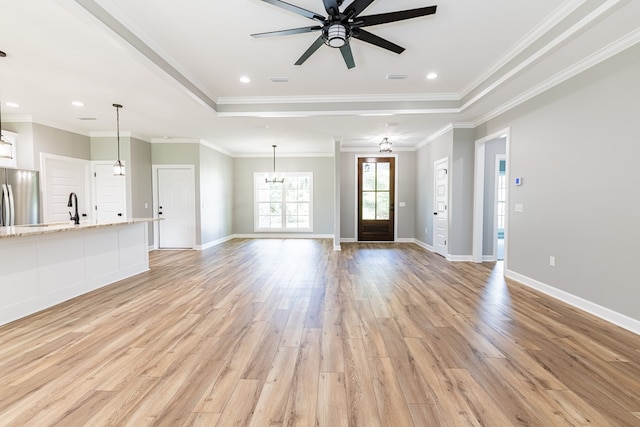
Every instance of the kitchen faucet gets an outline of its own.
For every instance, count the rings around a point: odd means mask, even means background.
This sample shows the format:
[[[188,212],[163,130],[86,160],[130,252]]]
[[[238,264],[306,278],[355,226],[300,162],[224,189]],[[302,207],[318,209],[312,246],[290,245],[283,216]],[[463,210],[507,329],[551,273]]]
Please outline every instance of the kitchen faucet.
[[[74,224],[78,225],[80,223],[80,219],[78,211],[78,202],[76,193],[72,192],[71,192],[69,196],[68,205],[66,206],[70,207],[74,206],[73,205],[72,201],[75,201],[75,215],[72,215],[69,211],[70,219],[74,221]]]

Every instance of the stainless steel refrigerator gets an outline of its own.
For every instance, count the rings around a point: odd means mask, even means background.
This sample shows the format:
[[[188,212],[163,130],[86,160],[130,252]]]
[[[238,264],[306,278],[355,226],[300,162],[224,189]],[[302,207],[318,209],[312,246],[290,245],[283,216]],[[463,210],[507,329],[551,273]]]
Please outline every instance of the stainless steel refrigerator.
[[[0,205],[0,226],[5,226],[35,224],[40,223],[40,196],[39,173],[36,171],[0,168],[0,186],[1,190]]]

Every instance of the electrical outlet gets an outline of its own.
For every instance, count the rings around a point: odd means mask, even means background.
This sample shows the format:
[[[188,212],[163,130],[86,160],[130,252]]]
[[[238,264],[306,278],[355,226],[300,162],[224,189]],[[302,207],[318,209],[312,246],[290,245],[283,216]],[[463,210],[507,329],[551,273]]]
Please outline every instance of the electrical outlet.
[[[551,266],[555,266],[555,258],[554,256],[550,256],[549,261],[549,265]]]

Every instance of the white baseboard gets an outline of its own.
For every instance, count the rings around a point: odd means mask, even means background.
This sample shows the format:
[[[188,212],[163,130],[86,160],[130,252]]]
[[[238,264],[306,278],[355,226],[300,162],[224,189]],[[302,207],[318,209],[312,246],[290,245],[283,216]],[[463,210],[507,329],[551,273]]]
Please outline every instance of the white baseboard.
[[[473,262],[473,256],[471,255],[455,255],[447,254],[446,258],[448,261],[455,262]]]
[[[354,238],[341,238],[340,241],[342,243],[354,243],[358,241]]]
[[[413,243],[414,243],[423,248],[431,252],[435,252],[435,249],[432,247],[434,246],[428,245],[428,244],[417,239],[414,239]]]
[[[335,245],[334,246],[334,251],[341,251],[341,245],[339,244]]]
[[[333,239],[334,235],[332,234],[325,234],[283,233],[255,233],[253,234],[236,234],[232,235],[232,238],[259,239],[267,239],[271,238],[278,239],[326,239],[328,238]]]
[[[207,243],[203,245],[197,245],[193,248],[196,250],[204,250],[218,245],[233,239],[235,235],[229,235],[224,237]]]
[[[640,321],[609,309],[562,290],[510,270],[505,270],[505,277],[512,279],[524,285],[537,290],[543,293],[609,322],[621,327],[634,333],[640,335]]]

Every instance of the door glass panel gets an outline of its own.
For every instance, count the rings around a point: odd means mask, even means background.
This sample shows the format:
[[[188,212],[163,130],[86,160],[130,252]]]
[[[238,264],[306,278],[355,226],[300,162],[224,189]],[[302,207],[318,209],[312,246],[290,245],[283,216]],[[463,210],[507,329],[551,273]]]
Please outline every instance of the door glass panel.
[[[388,191],[390,184],[390,163],[377,163],[377,191]]]
[[[362,191],[376,191],[376,163],[364,163],[362,171]]]
[[[377,192],[377,199],[376,220],[389,220],[389,192]]]
[[[376,219],[376,192],[362,192],[362,219],[367,220],[371,220]]]

